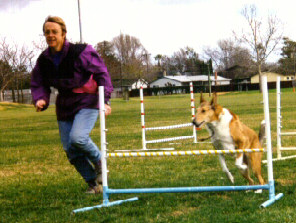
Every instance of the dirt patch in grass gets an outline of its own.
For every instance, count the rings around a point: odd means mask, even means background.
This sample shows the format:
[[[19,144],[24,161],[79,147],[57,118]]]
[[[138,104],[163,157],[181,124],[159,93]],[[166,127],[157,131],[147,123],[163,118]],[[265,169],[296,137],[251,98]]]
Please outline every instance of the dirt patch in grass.
[[[169,216],[176,217],[182,216],[183,215],[187,215],[192,212],[196,211],[198,208],[196,207],[191,207],[187,208],[184,208],[180,210],[175,211],[169,214]]]
[[[32,107],[32,105],[24,104],[17,103],[7,102],[0,102],[0,111],[2,111],[8,109],[20,107]]]
[[[277,179],[278,182],[283,186],[291,186],[296,184],[296,180],[286,179]]]
[[[14,167],[12,171],[10,167],[7,167],[1,168],[0,173],[0,177],[12,177],[18,175],[28,175],[32,174],[34,175],[49,174],[57,173],[63,171],[68,171],[72,169],[72,167],[70,164],[68,165],[63,166],[59,165],[45,165],[37,164],[39,165],[33,164],[29,164],[31,165],[14,165]]]

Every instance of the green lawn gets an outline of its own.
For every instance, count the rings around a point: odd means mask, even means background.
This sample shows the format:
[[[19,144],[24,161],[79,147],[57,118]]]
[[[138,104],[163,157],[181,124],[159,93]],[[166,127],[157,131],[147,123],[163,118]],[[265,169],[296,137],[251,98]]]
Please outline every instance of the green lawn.
[[[151,194],[118,194],[110,196],[110,201],[125,199],[138,196],[140,201],[127,203],[117,206],[71,215],[72,210],[82,207],[102,204],[102,196],[87,195],[83,192],[88,188],[74,168],[68,162],[61,145],[57,125],[54,106],[50,106],[47,111],[37,114],[32,106],[4,103],[0,103],[0,222],[36,222],[40,223],[49,222],[67,223],[72,222],[171,222],[201,222],[205,223],[224,222],[254,223],[259,222],[296,222],[296,198],[295,194],[296,186],[296,159],[274,162],[274,175],[276,193],[284,193],[284,197],[264,210],[258,207],[268,199],[268,190],[260,194],[241,192],[183,193]],[[222,186],[231,185],[220,168],[217,156],[210,156],[108,158],[109,179],[109,188],[144,188],[200,186]],[[140,98],[130,98],[129,102],[119,99],[112,99],[112,115],[107,117],[106,121],[107,129],[108,153],[121,149],[141,149],[141,136]],[[187,123],[191,121],[190,101],[190,94],[164,96],[145,97],[145,115],[146,127],[164,126]],[[258,132],[263,115],[262,95],[257,92],[252,91],[245,93],[230,93],[218,95],[218,103],[228,108],[238,115],[243,122]],[[282,96],[283,131],[296,131],[296,94],[290,89],[284,89]],[[212,149],[211,144],[193,144],[191,140],[182,140],[174,143],[148,144],[148,148],[174,147],[178,150]],[[192,128],[185,128],[174,130],[164,130],[147,132],[147,140],[192,134]],[[270,104],[271,126],[273,148],[276,148],[276,95],[274,90],[269,93]],[[235,178],[235,185],[246,185],[246,181],[241,177],[235,166],[233,157],[227,157],[229,168]],[[100,146],[99,120],[92,134],[92,139]],[[282,142],[283,146],[296,146],[296,137],[285,137]],[[198,138],[207,137],[208,133],[202,129],[198,134]],[[264,178],[267,182],[267,170],[266,165],[262,165]],[[286,152],[282,155],[296,154],[296,152]],[[198,104],[199,93],[194,96]]]

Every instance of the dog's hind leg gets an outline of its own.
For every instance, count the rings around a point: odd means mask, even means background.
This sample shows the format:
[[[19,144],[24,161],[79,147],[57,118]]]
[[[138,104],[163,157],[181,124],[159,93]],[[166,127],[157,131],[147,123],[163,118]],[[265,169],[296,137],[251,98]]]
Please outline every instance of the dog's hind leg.
[[[253,185],[254,183],[254,182],[250,177],[249,172],[248,165],[244,163],[244,154],[238,154],[236,158],[235,164],[236,166],[240,171],[240,172],[244,178],[248,180],[249,184],[249,185]]]
[[[261,170],[261,159],[262,153],[252,153],[250,156],[250,161],[251,167],[255,176],[259,181],[260,185],[264,185],[265,183],[263,177],[262,179]],[[254,192],[256,193],[262,193],[262,189],[259,189]]]
[[[231,173],[228,169],[226,164],[225,157],[221,154],[219,154],[219,159],[223,172],[225,172],[225,173],[230,181],[233,183],[234,183],[234,178]]]
[[[261,170],[261,161],[262,153],[252,153],[252,155],[250,157],[251,166],[255,176],[259,181],[260,185],[264,185],[265,183],[263,177],[262,179]]]

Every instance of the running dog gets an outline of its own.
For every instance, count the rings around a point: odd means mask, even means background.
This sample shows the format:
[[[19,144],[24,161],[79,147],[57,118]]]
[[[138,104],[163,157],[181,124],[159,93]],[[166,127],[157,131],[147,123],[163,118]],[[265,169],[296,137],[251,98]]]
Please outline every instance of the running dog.
[[[258,148],[262,148],[261,144],[262,144],[265,133],[265,123],[262,121],[259,136],[255,132],[240,121],[238,116],[226,108],[223,108],[221,105],[217,104],[217,96],[215,92],[210,103],[204,99],[201,92],[200,103],[196,115],[192,123],[197,127],[205,126],[209,133],[213,145],[216,150],[252,149]],[[262,152],[255,152],[251,153],[240,153],[236,155],[235,165],[240,171],[243,177],[248,180],[250,186],[255,183],[249,174],[249,167],[253,170],[254,174],[259,181],[260,185],[265,184],[261,174],[261,164]],[[223,170],[226,174],[229,180],[234,184],[234,178],[228,169],[223,154],[219,155],[219,160]],[[257,192],[259,193],[263,190],[259,190]]]

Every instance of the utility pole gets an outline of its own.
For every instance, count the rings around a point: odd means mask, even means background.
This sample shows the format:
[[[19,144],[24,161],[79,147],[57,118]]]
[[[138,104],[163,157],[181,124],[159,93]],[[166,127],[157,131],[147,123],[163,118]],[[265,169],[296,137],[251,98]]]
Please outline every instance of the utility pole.
[[[149,59],[148,61],[150,55],[152,54],[148,54],[146,51],[146,53],[142,55],[145,57],[146,61],[147,70],[147,74],[148,76],[149,68],[148,70],[149,66],[149,62],[148,64]]]
[[[210,80],[211,75],[211,71],[210,66],[212,65],[211,60],[211,58],[207,64],[208,76],[209,93],[209,96],[211,96],[211,78]]]
[[[121,92],[123,92],[123,84],[122,71],[122,58],[120,61],[120,80]]]
[[[293,91],[295,94],[295,88],[296,82],[295,77],[296,79],[295,63],[295,58],[296,46],[294,45],[293,60],[293,64],[294,78],[292,81]]]
[[[296,50],[296,46],[294,46],[293,59],[293,64],[294,78],[295,81],[296,72],[295,69],[295,58],[296,54],[295,56]]]
[[[209,64],[207,64],[208,72],[208,80],[209,92],[209,96],[211,96],[211,86],[210,73]]]

